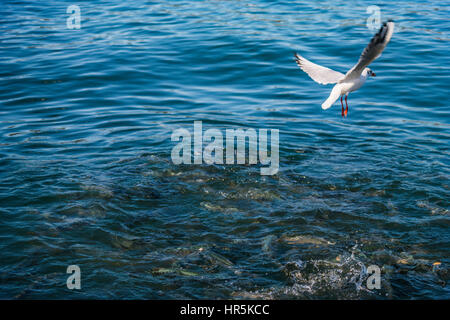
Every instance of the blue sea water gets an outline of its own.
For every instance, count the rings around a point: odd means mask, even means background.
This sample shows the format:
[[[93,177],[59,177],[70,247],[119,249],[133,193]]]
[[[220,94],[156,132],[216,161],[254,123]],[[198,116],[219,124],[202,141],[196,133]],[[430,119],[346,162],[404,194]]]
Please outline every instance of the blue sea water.
[[[449,226],[450,161],[449,54],[450,26],[448,1],[192,1],[1,1],[0,12],[0,299],[134,298],[139,299],[240,299],[245,298],[274,299],[370,299],[449,298],[450,231]],[[172,132],[182,127],[192,132],[194,121],[203,121],[203,129],[279,129],[279,173],[263,177],[256,165],[176,165],[171,161]],[[369,66],[378,75],[349,96],[349,117],[342,119],[339,102],[324,112],[320,107],[332,88],[315,83],[294,64],[293,53],[297,51],[314,62],[345,73],[354,64],[374,33],[366,26],[369,5],[379,5],[382,21],[393,19],[396,25],[393,37],[380,58]],[[68,265],[78,265],[81,270],[81,290],[69,290],[66,285]],[[81,9],[81,29],[67,29],[68,7],[75,4]],[[381,270],[381,289],[369,289],[366,282],[371,264]]]

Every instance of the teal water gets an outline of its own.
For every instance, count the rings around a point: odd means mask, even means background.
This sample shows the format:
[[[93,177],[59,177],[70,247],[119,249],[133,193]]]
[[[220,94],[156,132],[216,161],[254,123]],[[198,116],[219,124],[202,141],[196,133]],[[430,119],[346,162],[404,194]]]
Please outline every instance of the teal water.
[[[342,120],[339,103],[324,112],[320,107],[332,88],[316,84],[294,64],[293,52],[297,51],[314,62],[345,73],[355,62],[374,33],[366,27],[368,1],[185,1],[80,1],[81,29],[66,29],[67,10],[72,1],[4,1],[0,4],[0,299],[136,298],[141,299],[216,298],[307,299],[327,298],[350,299],[450,298],[449,275],[449,217],[450,165],[449,52],[450,26],[448,1],[378,1],[382,20],[393,19],[397,28],[383,55],[369,66],[378,75],[349,97],[349,116]],[[171,159],[171,133],[180,127],[192,131],[195,120],[203,121],[204,130],[235,128],[279,129],[280,167],[276,176],[261,176],[257,165],[174,165]],[[69,290],[66,285],[68,265],[80,266],[82,290]],[[381,289],[367,289],[368,266],[381,268]]]

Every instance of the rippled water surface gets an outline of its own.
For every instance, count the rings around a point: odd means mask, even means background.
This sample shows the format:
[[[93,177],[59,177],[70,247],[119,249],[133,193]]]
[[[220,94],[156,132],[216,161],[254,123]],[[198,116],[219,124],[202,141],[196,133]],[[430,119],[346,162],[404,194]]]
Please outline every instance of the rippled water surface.
[[[3,1],[0,8],[0,298],[154,298],[233,298],[292,299],[327,298],[350,299],[449,298],[449,217],[450,167],[449,52],[450,26],[448,1],[378,1],[383,20],[395,19],[397,30],[382,56],[370,66],[377,75],[349,97],[349,116],[342,120],[339,103],[324,112],[320,107],[332,88],[315,83],[292,61],[295,50],[313,61],[345,73],[355,62],[374,33],[366,27],[367,7],[375,3],[363,1],[160,1],[81,1],[81,30],[70,30],[66,25],[68,1]],[[174,165],[171,159],[171,133],[180,127],[192,131],[194,121],[203,120],[203,129],[279,129],[280,169],[275,176],[260,176],[259,165]],[[66,267],[74,264],[81,268],[81,291],[66,288]],[[368,266],[381,268],[381,289],[367,289]]]

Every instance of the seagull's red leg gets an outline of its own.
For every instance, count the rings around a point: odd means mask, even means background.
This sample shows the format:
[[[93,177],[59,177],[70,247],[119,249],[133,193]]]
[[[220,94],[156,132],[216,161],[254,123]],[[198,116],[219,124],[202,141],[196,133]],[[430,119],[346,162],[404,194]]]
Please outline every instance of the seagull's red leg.
[[[341,114],[343,118],[344,116],[344,112],[343,99],[342,101],[343,97],[342,95],[341,98]]]
[[[347,115],[348,111],[347,96],[346,94],[345,98],[346,108],[344,115],[345,113],[345,118]]]

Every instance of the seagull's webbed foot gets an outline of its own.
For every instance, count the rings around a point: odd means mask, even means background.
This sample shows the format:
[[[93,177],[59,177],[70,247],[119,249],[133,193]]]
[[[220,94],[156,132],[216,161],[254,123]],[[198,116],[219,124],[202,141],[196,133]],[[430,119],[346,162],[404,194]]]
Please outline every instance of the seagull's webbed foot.
[[[345,117],[347,117],[348,111],[347,96],[346,94],[345,98],[346,108],[344,113]]]

